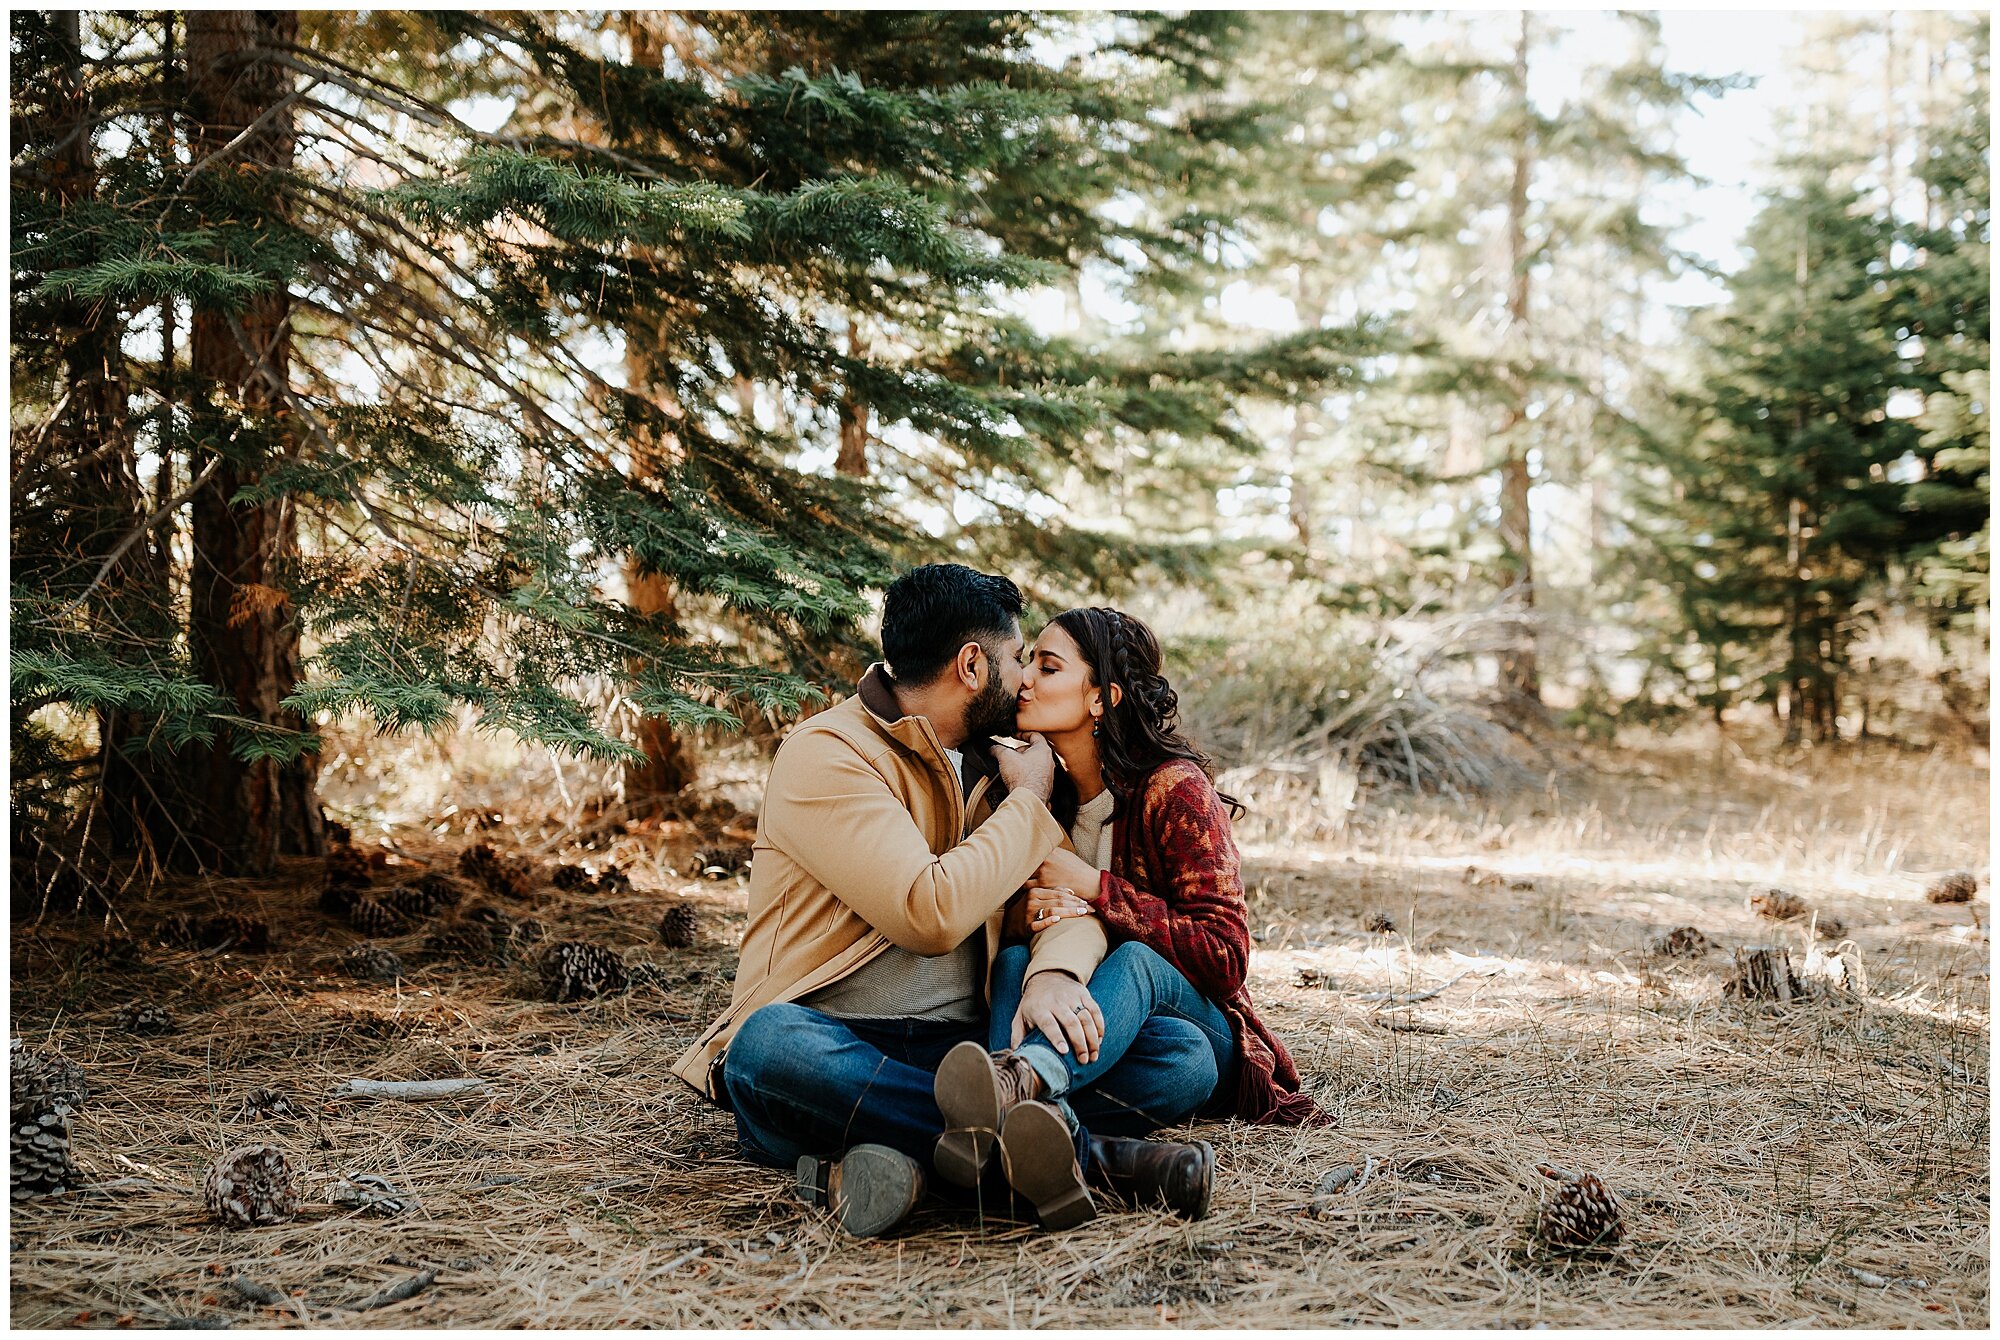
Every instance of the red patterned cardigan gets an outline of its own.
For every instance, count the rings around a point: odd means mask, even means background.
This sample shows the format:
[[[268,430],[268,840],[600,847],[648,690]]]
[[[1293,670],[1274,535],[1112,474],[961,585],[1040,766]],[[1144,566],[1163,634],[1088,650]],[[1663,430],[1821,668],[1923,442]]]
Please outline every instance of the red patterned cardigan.
[[[1165,958],[1229,1018],[1241,1060],[1234,1104],[1235,1114],[1257,1124],[1331,1125],[1334,1121],[1305,1093],[1290,1054],[1254,1012],[1245,984],[1250,945],[1239,860],[1227,810],[1207,775],[1193,762],[1172,760],[1155,769],[1113,817],[1111,867],[1101,875],[1097,909],[1112,940],[1138,940]]]

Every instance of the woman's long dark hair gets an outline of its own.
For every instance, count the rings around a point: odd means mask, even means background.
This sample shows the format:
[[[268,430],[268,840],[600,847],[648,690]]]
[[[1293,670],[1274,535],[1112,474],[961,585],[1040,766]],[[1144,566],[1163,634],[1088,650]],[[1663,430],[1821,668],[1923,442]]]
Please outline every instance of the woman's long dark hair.
[[[1177,759],[1195,762],[1212,781],[1215,772],[1212,760],[1181,733],[1178,723],[1178,696],[1162,673],[1161,648],[1152,630],[1138,618],[1107,607],[1069,609],[1051,621],[1073,640],[1082,656],[1092,684],[1104,690],[1104,713],[1094,733],[1105,781],[1121,805],[1160,764]],[[1074,819],[1078,799],[1066,773],[1059,778],[1051,807],[1066,828]],[[1241,817],[1245,809],[1234,797],[1217,792],[1234,817]],[[1120,689],[1119,702],[1112,703],[1111,686]]]

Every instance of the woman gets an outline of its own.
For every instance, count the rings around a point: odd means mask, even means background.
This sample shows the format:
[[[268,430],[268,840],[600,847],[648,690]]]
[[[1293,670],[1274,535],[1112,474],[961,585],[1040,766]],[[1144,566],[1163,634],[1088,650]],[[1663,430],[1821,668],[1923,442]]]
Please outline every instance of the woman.
[[[1209,761],[1177,729],[1177,696],[1162,675],[1159,643],[1142,621],[1109,608],[1069,610],[1051,622],[1030,650],[1018,699],[1017,730],[1044,736],[1064,764],[1050,807],[1070,833],[1075,853],[1060,849],[1041,866],[1012,925],[1025,938],[1072,916],[1099,916],[1114,947],[1082,990],[1059,974],[1041,974],[1023,993],[1028,945],[1005,947],[993,966],[990,1052],[996,1065],[1020,1075],[1007,1091],[1053,1101],[1093,1134],[1135,1136],[1186,1120],[1198,1112],[1234,1115],[1256,1123],[1329,1124],[1331,1119],[1305,1094],[1289,1053],[1255,1014],[1245,987],[1249,940],[1238,856],[1228,821],[1236,803],[1214,789]],[[953,1065],[984,1066],[983,1058],[964,1057]]]

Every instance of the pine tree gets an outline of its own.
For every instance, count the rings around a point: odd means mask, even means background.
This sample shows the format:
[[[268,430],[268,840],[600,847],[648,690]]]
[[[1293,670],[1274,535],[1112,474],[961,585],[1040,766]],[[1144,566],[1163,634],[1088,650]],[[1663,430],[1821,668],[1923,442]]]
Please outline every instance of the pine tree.
[[[1194,264],[1211,218],[1108,222],[1099,209],[1117,190],[1224,180],[1210,151],[1243,129],[1148,115],[1159,92],[1218,59],[1214,19],[1125,21],[1109,78],[1035,59],[1028,45],[1052,20],[1005,14],[706,16],[670,23],[637,61],[625,20],[598,15],[206,12],[150,26],[122,15],[86,15],[80,44],[97,126],[116,126],[122,152],[91,195],[29,189],[14,248],[17,330],[60,303],[122,319],[151,312],[164,338],[150,353],[129,340],[116,402],[162,426],[141,460],[154,475],[149,524],[72,526],[51,497],[18,492],[16,546],[57,536],[49,564],[17,566],[14,695],[17,758],[63,752],[31,729],[44,707],[146,712],[155,763],[182,782],[158,815],[190,864],[246,872],[316,841],[311,722],[360,711],[388,730],[453,726],[462,707],[530,742],[640,764],[604,700],[681,732],[791,712],[860,669],[866,596],[911,549],[899,517],[933,499],[1032,497],[1066,465],[1105,471],[1103,441],[1242,439],[1227,392],[1235,384],[1282,390],[1326,371],[1316,342],[1140,362],[1033,336],[993,299],[1132,246],[1157,264]],[[1018,573],[1084,570],[1097,541],[1007,500],[982,523]],[[124,593],[89,574],[184,523],[198,562],[168,564],[163,622],[140,630]],[[16,28],[17,86],[64,108],[64,51],[41,19]],[[55,366],[16,362],[17,405],[57,405]],[[865,479],[825,470],[864,420]],[[489,130],[462,114],[476,96],[511,103],[515,117]],[[672,590],[672,601],[620,599],[619,572]],[[64,326],[51,346],[67,358],[86,336]],[[32,164],[66,142],[54,116]],[[188,331],[185,372],[174,362],[173,330]],[[1173,544],[1137,542],[1126,555],[1173,554]],[[958,551],[981,558],[986,539],[961,533]],[[80,595],[118,601],[107,622]]]
[[[1800,186],[1768,203],[1750,230],[1753,259],[1730,280],[1728,308],[1702,325],[1706,357],[1688,441],[1664,444],[1659,457],[1676,484],[1655,527],[1658,548],[1692,634],[1709,654],[1700,678],[1712,696],[1770,702],[1783,718],[1788,740],[1836,739],[1848,649],[1870,613],[1868,597],[1907,539],[1900,511],[1909,488],[1890,472],[1917,447],[1918,430],[1885,411],[1903,376],[1887,284],[1891,231],[1852,190],[1831,190],[1824,164],[1799,167]]]

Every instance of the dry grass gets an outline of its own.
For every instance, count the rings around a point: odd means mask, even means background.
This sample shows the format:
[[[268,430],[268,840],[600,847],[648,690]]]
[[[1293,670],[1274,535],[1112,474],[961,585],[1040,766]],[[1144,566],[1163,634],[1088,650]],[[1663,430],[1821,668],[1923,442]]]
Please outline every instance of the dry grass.
[[[194,902],[248,902],[280,918],[289,946],[264,956],[163,954],[138,974],[113,975],[75,961],[92,928],[14,928],[14,1029],[83,1061],[97,1093],[76,1126],[80,1157],[104,1187],[13,1211],[12,1321],[25,1327],[221,1318],[267,1326],[1155,1326],[1986,1326],[1988,1309],[1988,989],[1984,902],[1940,909],[1922,901],[1925,875],[1987,865],[1987,772],[1943,757],[1874,753],[1784,769],[1698,740],[1607,756],[1605,770],[1477,811],[1432,801],[1361,807],[1335,842],[1303,840],[1333,820],[1270,798],[1244,833],[1257,953],[1254,994],[1341,1125],[1328,1131],[1203,1126],[1221,1154],[1215,1213],[1198,1225],[1155,1212],[1112,1212],[1066,1235],[935,1209],[885,1241],[849,1241],[790,1197],[787,1177],[731,1158],[732,1125],[664,1075],[665,1064],[725,999],[742,886],[678,881],[682,834],[624,836],[641,888],[613,899],[544,897],[555,933],[644,945],[663,896],[700,898],[706,927],[676,991],[562,1007],[516,999],[497,973],[427,968],[398,988],[341,982],[325,966],[351,936],[314,912],[308,871],[286,884],[192,888],[133,915],[139,926]],[[1727,946],[1804,936],[1751,918],[1743,894],[1780,883],[1848,922],[1869,993],[1775,1012],[1721,999],[1726,952],[1669,964],[1643,957],[1648,936],[1690,922]],[[230,1233],[205,1221],[191,1190],[221,1147],[255,1137],[287,1148],[315,1205],[291,1225]],[[1552,1256],[1528,1245],[1537,1160],[1597,1171],[1626,1197],[1626,1244],[1599,1258]],[[422,1105],[327,1100],[338,1079],[486,1076],[491,1097]],[[322,1203],[347,1172],[374,1172],[423,1198],[414,1213],[376,1220]],[[184,1031],[158,1040],[108,1030],[116,1006],[144,994],[174,1007]],[[298,1120],[239,1120],[240,1095],[257,1084],[283,1088],[313,1108]],[[1330,1168],[1375,1160],[1366,1185],[1310,1216],[1313,1188]],[[439,1273],[415,1299],[359,1314],[341,1307],[423,1267]],[[223,1285],[235,1273],[284,1291],[290,1305],[254,1306]],[[1452,981],[1442,993],[1402,1010],[1360,998]],[[412,859],[449,850],[422,830],[397,834]],[[1368,913],[1389,914],[1396,933],[1364,933]],[[1331,986],[1296,986],[1305,967]]]

